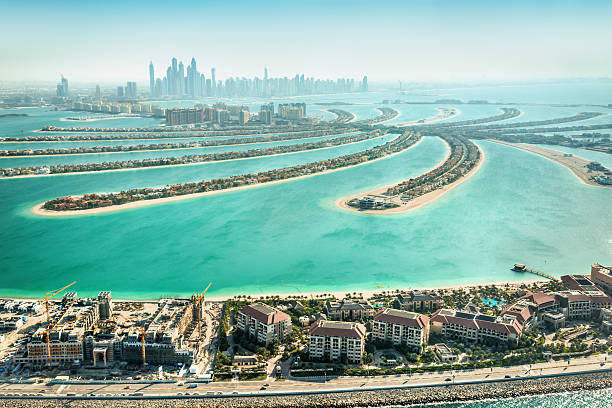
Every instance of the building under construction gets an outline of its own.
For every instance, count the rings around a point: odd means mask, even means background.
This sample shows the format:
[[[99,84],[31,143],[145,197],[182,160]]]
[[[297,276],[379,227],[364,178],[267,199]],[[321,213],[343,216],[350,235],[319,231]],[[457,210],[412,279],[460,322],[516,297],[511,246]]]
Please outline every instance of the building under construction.
[[[111,367],[116,365],[134,363],[143,364],[143,355],[147,364],[164,365],[180,363],[191,364],[194,353],[183,340],[186,332],[194,320],[193,302],[189,300],[162,299],[157,302],[129,302],[113,304],[110,292],[100,292],[97,298],[79,298],[74,291],[65,294],[62,301],[51,305],[50,320],[47,327],[39,327],[32,335],[29,341],[15,357],[14,361],[29,367]],[[46,337],[47,331],[49,335],[48,345]]]

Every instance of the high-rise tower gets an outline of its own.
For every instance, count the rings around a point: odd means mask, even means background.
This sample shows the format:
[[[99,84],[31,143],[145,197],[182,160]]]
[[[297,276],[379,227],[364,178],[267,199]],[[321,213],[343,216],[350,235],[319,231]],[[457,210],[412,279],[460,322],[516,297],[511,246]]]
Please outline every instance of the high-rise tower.
[[[216,74],[216,70],[213,66],[213,68],[211,68],[211,73],[212,91],[212,96],[217,96],[217,90],[216,77],[215,72]]]
[[[149,75],[150,87],[150,91],[151,95],[155,95],[155,86],[154,67],[152,61],[150,61],[149,68]]]

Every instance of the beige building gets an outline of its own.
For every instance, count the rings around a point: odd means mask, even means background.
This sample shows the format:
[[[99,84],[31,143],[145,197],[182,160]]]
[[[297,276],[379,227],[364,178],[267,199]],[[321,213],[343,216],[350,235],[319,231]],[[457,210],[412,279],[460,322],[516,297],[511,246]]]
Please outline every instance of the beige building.
[[[421,352],[428,342],[429,334],[429,319],[426,315],[395,309],[385,309],[374,316],[373,323],[373,339],[381,341],[389,341],[396,345],[405,345],[419,352]]]
[[[434,333],[438,333],[446,337],[458,339],[465,342],[476,343],[517,342],[522,333],[523,327],[516,317],[508,315],[496,317],[488,315],[467,313],[455,310],[445,309],[441,309],[433,314],[430,319],[430,331]]]
[[[599,264],[594,264],[591,268],[591,278],[593,282],[603,289],[606,294],[612,296],[612,267],[605,267]]]
[[[309,355],[310,359],[337,361],[344,358],[351,363],[361,364],[365,348],[365,341],[366,329],[364,325],[359,323],[319,320],[311,325],[310,330]]]
[[[328,301],[326,304],[326,309],[327,315],[331,320],[348,321],[354,321],[359,320],[363,321],[371,319],[374,315],[374,309],[370,303],[362,299],[347,299],[349,298],[338,301]]]
[[[238,312],[237,319],[237,327],[259,343],[268,345],[275,340],[281,342],[291,333],[292,327],[291,319],[289,315],[270,306],[259,302],[245,306]]]

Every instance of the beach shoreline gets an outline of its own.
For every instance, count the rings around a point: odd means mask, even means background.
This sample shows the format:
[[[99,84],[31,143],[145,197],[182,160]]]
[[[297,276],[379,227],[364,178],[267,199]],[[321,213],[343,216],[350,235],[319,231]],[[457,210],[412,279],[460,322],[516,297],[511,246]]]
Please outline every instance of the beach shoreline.
[[[361,210],[348,206],[346,203],[352,199],[370,194],[379,195],[397,183],[390,184],[370,191],[360,193],[346,198],[341,198],[334,203],[338,208],[362,214],[375,215],[380,215],[406,213],[422,207],[435,201],[456,187],[476,174],[484,162],[485,156],[481,148],[477,145],[480,155],[479,161],[475,167],[470,170],[467,174],[452,183],[418,197],[408,202],[408,204],[393,208],[384,210]],[[431,171],[443,165],[450,155],[450,147],[447,155],[438,165],[427,171]]]
[[[236,296],[249,296],[253,299],[278,296],[281,299],[293,299],[301,297],[321,298],[325,295],[333,296],[339,299],[345,298],[347,293],[357,293],[363,296],[364,299],[370,298],[377,294],[384,292],[389,293],[395,293],[414,290],[433,291],[460,290],[472,289],[487,286],[518,288],[522,285],[549,282],[549,280],[534,275],[534,279],[524,279],[513,281],[489,282],[453,285],[429,286],[417,286],[395,287],[391,288],[383,287],[372,289],[366,289],[360,290],[355,288],[343,290],[335,290],[323,291],[319,290],[311,291],[306,290],[302,291],[293,291],[285,292],[281,291],[257,292],[242,292],[231,295],[224,295],[206,296],[206,301],[215,302],[224,302],[236,298]],[[191,297],[187,294],[181,295],[169,295],[161,294],[157,297],[132,299],[125,297],[112,299],[117,302],[154,302],[160,299],[169,297],[181,299]],[[39,297],[15,296],[0,296],[0,299],[6,299],[28,301]]]
[[[344,170],[386,159],[401,153],[419,144],[423,140],[422,136],[418,141],[406,149],[372,160],[349,166],[332,169],[321,172],[290,178],[268,182],[247,185],[226,189],[190,194],[146,200],[135,201],[124,204],[96,208],[84,210],[60,211],[51,211],[43,208],[44,202],[36,205],[32,207],[31,212],[37,215],[54,217],[88,215],[112,212],[147,206],[167,203],[182,200],[191,199],[249,189],[263,187],[297,180],[319,176]]]
[[[436,108],[439,112],[437,115],[422,119],[397,124],[397,126],[403,127],[410,126],[415,126],[427,124],[441,121],[445,120],[450,119],[461,114],[460,110],[456,108],[450,108],[448,114],[444,114],[444,110],[441,108]]]
[[[591,181],[584,166],[590,162],[590,161],[579,156],[576,156],[572,154],[567,157],[565,152],[526,143],[515,143],[507,142],[495,139],[487,139],[488,141],[512,147],[543,157],[568,169],[582,184],[596,187],[607,188],[612,188],[612,185],[604,185]]]
[[[281,153],[270,155],[264,155],[238,158],[234,159],[214,160],[177,164],[163,165],[115,169],[97,170],[78,172],[55,173],[41,174],[28,174],[15,176],[3,177],[0,176],[0,180],[9,179],[30,178],[56,176],[66,176],[84,174],[90,174],[114,172],[146,170],[150,169],[176,167],[184,166],[203,165],[213,163],[218,163],[231,161],[235,161],[255,159],[267,157],[273,157],[314,151],[346,146],[377,139],[387,135],[381,135],[369,139],[337,145],[297,151]]]

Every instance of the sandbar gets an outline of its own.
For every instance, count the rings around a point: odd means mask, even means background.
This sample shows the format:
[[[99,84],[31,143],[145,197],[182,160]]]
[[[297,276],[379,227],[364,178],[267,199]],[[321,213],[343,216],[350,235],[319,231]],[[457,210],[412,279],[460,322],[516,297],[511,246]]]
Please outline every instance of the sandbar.
[[[481,148],[477,146],[480,153],[479,161],[475,167],[462,177],[450,184],[446,185],[439,189],[427,193],[412,200],[407,203],[394,208],[383,210],[360,210],[349,206],[345,203],[354,198],[370,194],[379,195],[383,193],[389,188],[397,184],[395,183],[367,192],[354,195],[348,198],[341,198],[335,202],[336,206],[343,209],[363,214],[381,215],[402,213],[411,211],[433,202],[460,184],[474,175],[480,168],[484,161],[484,153]],[[450,147],[447,155],[440,163],[429,171],[431,171],[443,165],[450,155]]]
[[[398,124],[397,126],[402,126],[400,127],[409,126],[422,125],[449,119],[458,115],[462,112],[459,109],[455,108],[441,109],[443,108],[435,108],[440,112],[436,115],[431,117]]]

